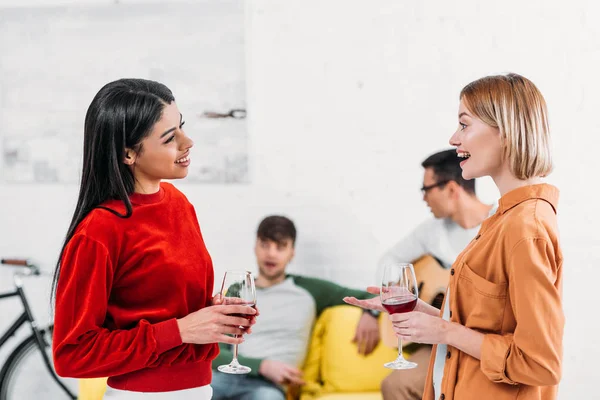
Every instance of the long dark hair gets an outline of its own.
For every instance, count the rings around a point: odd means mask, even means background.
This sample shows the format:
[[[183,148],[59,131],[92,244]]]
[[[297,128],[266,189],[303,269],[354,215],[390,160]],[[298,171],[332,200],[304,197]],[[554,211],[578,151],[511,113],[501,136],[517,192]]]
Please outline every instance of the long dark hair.
[[[164,107],[174,101],[173,93],[163,84],[153,81],[141,79],[122,79],[109,83],[101,88],[92,101],[86,113],[84,128],[83,164],[81,181],[77,204],[56,265],[51,292],[54,296],[60,273],[60,265],[65,248],[73,236],[80,222],[95,208],[103,208],[123,218],[129,218],[132,213],[132,206],[128,196],[134,192],[135,178],[129,166],[124,163],[127,147],[139,154],[142,140],[149,135],[154,125],[161,117]],[[110,199],[122,200],[127,210],[124,214],[99,205]]]

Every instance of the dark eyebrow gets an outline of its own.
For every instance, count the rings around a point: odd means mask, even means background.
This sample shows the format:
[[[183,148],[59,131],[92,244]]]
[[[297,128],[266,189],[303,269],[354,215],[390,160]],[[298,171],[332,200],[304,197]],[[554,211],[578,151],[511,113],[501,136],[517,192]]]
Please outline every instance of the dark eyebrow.
[[[459,119],[463,116],[471,117],[467,112],[463,112],[461,113],[460,113],[458,117]]]
[[[161,139],[165,136],[177,129],[178,128],[175,127],[171,128],[164,132],[160,137]]]
[[[174,131],[178,127],[173,127],[164,132],[160,137],[161,139],[165,136]],[[181,123],[183,118],[181,112],[180,115],[180,125]]]

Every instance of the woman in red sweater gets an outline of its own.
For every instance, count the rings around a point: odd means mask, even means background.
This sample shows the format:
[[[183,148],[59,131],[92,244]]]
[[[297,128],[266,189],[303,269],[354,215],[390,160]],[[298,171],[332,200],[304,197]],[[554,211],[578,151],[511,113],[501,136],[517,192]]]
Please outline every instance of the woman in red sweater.
[[[118,390],[115,399],[172,398],[175,394],[159,393],[177,391],[177,398],[191,397],[200,400],[211,398],[211,362],[218,354],[217,342],[233,344],[242,342],[244,331],[237,326],[248,327],[255,322],[227,314],[256,314],[251,307],[239,305],[222,305],[212,296],[214,276],[212,262],[203,240],[194,208],[182,193],[161,179],[180,179],[187,176],[193,142],[183,131],[183,120],[170,90],[160,83],[138,79],[123,79],[107,84],[98,92],[88,109],[85,120],[83,169],[78,201],[55,272],[55,322],[53,344],[54,364],[58,375],[78,378],[109,377],[108,385]],[[226,334],[240,335],[236,339]]]

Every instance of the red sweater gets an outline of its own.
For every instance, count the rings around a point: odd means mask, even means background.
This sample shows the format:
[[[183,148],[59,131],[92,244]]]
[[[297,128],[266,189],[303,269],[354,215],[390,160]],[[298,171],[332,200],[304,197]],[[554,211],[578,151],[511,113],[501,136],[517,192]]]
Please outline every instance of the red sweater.
[[[104,209],[95,209],[79,224],[75,234],[66,247],[61,262],[61,272],[57,287],[53,344],[54,364],[58,375],[78,378],[109,377],[108,385],[123,390],[153,392],[181,390],[210,384],[211,378],[211,362],[218,354],[218,344],[195,345],[182,343],[176,320],[211,304],[214,274],[211,259],[204,244],[194,209],[185,196],[169,183],[162,183],[159,193],[148,195],[132,194],[133,213],[130,218],[121,218]],[[124,214],[125,208],[121,201],[108,201],[103,205]]]

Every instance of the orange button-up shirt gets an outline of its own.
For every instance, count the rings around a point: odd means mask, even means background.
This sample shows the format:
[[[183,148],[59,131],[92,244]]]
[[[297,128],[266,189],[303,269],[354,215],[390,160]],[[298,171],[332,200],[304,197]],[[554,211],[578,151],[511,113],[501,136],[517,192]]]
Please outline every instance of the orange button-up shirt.
[[[556,399],[561,370],[564,318],[562,306],[562,255],[559,242],[556,212],[559,190],[547,183],[519,188],[504,195],[500,200],[497,212],[483,223],[477,236],[457,258],[452,267],[449,285],[450,320],[485,334],[479,360],[449,345],[438,400],[501,400],[508,399],[531,400],[545,400]],[[423,400],[434,400],[432,373],[436,350],[434,346],[425,388]]]

